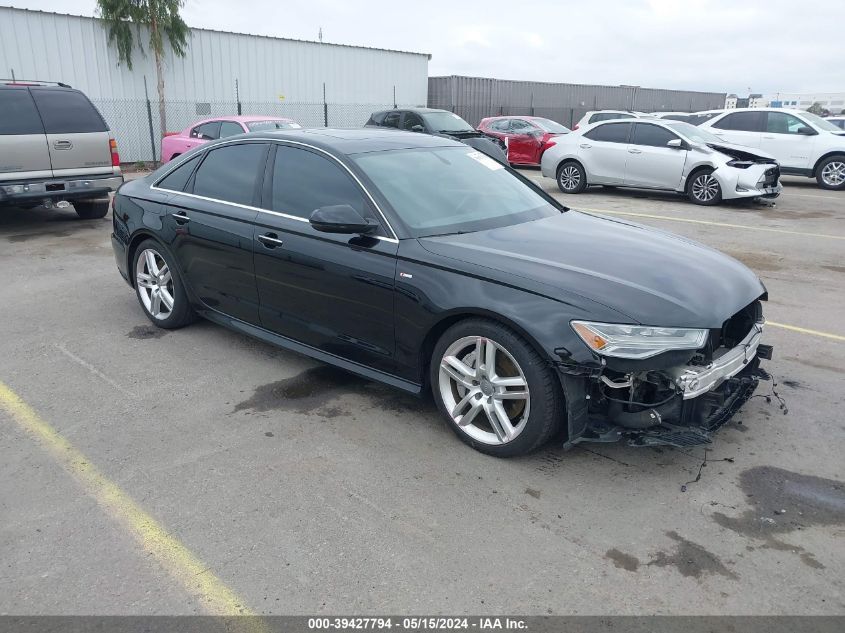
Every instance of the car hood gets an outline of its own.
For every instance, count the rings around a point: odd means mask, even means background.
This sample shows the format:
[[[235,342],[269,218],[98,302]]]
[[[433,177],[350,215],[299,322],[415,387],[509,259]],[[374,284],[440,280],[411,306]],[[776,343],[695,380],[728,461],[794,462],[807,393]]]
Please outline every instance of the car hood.
[[[507,163],[507,156],[499,142],[479,132],[469,131],[451,134],[437,133],[433,135],[456,140],[484,153],[502,163]]]
[[[759,149],[737,144],[722,142],[717,143],[709,143],[703,144],[711,149],[726,155],[731,158],[743,161],[766,162],[777,163],[776,159],[773,155]]]
[[[669,233],[623,221],[570,211],[557,216],[500,228],[460,235],[420,238],[421,245],[430,252],[494,272],[490,277],[562,300],[570,293],[585,297],[625,315],[633,322],[657,326],[720,328],[728,318],[762,295],[766,290],[758,277],[740,262],[711,248]]]

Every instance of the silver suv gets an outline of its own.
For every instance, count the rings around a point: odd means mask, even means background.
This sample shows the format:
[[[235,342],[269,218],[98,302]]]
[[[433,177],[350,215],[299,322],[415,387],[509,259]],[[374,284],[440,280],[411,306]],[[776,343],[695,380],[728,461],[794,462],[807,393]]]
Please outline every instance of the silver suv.
[[[81,219],[103,218],[107,213],[109,204],[108,194],[123,184],[116,144],[103,117],[83,93],[63,84],[0,80],[0,201],[0,205],[33,208],[40,205],[65,207],[70,200]]]

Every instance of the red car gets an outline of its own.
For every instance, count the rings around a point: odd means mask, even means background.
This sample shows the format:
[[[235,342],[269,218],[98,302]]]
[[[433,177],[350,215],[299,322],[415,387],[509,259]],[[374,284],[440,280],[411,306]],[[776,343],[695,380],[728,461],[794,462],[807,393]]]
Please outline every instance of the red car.
[[[555,136],[571,132],[568,128],[552,120],[540,117],[528,116],[499,116],[485,118],[479,123],[478,130],[486,135],[503,140],[508,148],[508,162],[515,164],[539,165],[544,151],[555,144]]]

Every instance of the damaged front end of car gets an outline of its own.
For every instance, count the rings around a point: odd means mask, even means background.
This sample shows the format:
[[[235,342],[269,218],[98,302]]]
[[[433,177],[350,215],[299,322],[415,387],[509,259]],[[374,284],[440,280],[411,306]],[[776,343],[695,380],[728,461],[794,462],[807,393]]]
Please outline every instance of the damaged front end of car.
[[[760,300],[756,300],[732,316],[718,329],[693,329],[600,324],[574,321],[571,326],[594,352],[599,367],[576,366],[560,362],[558,368],[566,394],[569,433],[566,446],[584,442],[613,442],[625,440],[632,446],[667,445],[685,447],[711,443],[713,432],[722,427],[751,396],[766,373],[760,367],[760,359],[771,359],[772,347],[761,343],[764,321]]]

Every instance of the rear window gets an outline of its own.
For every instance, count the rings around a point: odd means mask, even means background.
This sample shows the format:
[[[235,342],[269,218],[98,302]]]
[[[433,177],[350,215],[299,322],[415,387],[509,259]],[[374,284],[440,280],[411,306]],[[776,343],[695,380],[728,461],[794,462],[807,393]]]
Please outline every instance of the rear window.
[[[188,181],[198,161],[199,155],[188,160],[171,172],[156,185],[157,187],[173,191],[184,191]]]
[[[43,126],[29,91],[25,89],[1,89],[0,94],[0,135],[44,134]]]
[[[34,89],[31,92],[43,121],[46,134],[84,133],[101,132],[108,131],[108,127],[99,113],[87,98],[81,93],[69,90]]]

